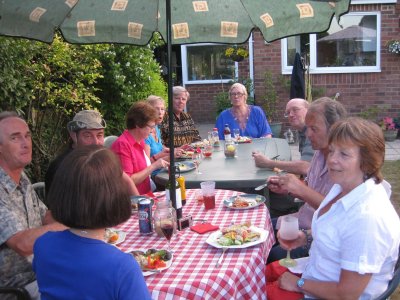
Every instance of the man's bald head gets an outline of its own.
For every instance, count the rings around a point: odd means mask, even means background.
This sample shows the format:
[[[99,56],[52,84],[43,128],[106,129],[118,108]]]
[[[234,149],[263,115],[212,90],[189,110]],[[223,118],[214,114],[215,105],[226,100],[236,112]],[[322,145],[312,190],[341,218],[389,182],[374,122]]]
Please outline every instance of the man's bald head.
[[[304,129],[305,125],[305,116],[306,116],[309,105],[309,104],[306,100],[299,98],[293,98],[288,102],[286,106],[285,115],[288,119],[291,126],[293,128],[300,131]]]

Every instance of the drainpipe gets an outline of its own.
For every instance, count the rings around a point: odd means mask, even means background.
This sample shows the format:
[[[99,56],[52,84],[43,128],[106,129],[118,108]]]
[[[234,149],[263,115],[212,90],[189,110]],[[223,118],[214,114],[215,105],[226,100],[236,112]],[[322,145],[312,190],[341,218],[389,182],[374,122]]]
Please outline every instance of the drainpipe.
[[[254,43],[253,38],[253,34],[251,33],[249,40],[249,76],[252,81],[254,87],[254,60],[253,62],[254,55],[253,50],[254,52],[253,43]],[[254,88],[253,89],[250,94],[254,99]]]

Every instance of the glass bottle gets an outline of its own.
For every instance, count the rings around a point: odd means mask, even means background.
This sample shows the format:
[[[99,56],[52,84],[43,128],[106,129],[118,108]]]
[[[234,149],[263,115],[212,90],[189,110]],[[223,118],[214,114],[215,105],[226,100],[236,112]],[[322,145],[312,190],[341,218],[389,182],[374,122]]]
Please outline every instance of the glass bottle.
[[[217,128],[213,128],[212,134],[213,138],[213,143],[214,151],[220,151],[220,143],[218,130]]]
[[[227,141],[231,140],[231,131],[228,124],[225,124],[224,131],[224,137],[225,141]]]
[[[182,206],[185,206],[186,204],[186,195],[185,180],[184,176],[180,175],[178,175],[180,176],[176,179],[180,187],[181,195]]]
[[[175,201],[172,200],[170,196],[171,184],[170,186],[170,181],[169,179],[165,189],[166,193],[166,199],[172,203],[172,207],[176,210],[177,220],[181,219],[182,217],[182,202],[180,186],[177,180],[175,178]]]

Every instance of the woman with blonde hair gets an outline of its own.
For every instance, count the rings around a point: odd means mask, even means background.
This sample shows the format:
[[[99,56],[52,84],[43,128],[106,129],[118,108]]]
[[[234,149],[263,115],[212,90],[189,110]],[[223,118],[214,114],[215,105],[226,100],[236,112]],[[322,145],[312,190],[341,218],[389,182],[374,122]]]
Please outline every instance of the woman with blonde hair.
[[[246,136],[254,138],[270,137],[273,135],[264,112],[260,107],[246,104],[248,96],[246,87],[240,83],[234,83],[229,90],[229,95],[232,107],[221,112],[217,119],[215,127],[218,128],[219,136],[220,140],[225,138],[223,132],[225,124],[229,125],[232,133],[234,129],[239,129],[241,136]]]
[[[146,151],[152,162],[154,162],[159,159],[162,158],[169,161],[169,152],[170,154],[169,148],[164,145],[161,136],[161,132],[159,126],[163,120],[166,111],[165,106],[165,102],[163,98],[154,95],[150,95],[147,99],[147,103],[148,103],[156,109],[158,116],[156,120],[156,124],[154,129],[145,140],[146,144]],[[182,154],[182,149],[176,147],[174,150],[176,158]]]

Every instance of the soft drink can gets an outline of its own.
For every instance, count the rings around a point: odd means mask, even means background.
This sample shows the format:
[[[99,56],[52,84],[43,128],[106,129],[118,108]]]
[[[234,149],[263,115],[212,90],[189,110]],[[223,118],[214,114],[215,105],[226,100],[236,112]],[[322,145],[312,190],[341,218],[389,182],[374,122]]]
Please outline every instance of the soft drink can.
[[[139,226],[139,228],[140,234],[144,235],[148,235],[153,233],[152,216],[152,207],[151,200],[149,199],[144,198],[144,199],[139,200],[138,205]]]

